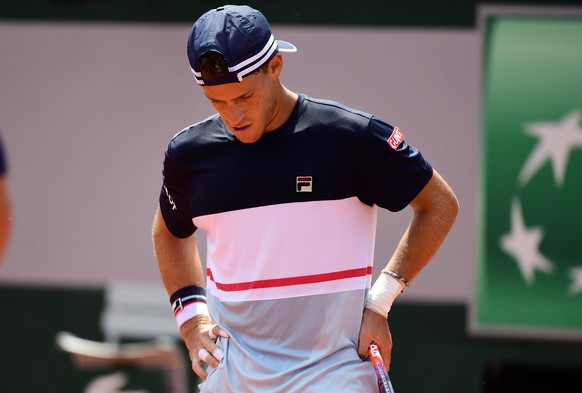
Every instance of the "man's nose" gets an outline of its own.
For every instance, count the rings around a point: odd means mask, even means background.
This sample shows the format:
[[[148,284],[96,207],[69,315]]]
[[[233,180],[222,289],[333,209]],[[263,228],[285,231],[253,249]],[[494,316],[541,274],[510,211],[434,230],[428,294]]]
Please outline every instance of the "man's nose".
[[[233,124],[237,124],[243,120],[245,116],[245,112],[243,108],[235,103],[233,103],[227,106],[227,118],[229,123]]]

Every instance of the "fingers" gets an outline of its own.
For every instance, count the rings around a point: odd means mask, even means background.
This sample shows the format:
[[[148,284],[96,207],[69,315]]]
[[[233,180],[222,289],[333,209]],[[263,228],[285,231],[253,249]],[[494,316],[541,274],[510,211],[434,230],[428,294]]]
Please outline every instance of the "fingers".
[[[391,357],[392,343],[390,340],[386,341],[380,338],[379,339],[366,341],[365,342],[369,343],[363,345],[363,342],[360,342],[358,352],[362,360],[366,360],[369,356],[369,345],[373,340],[376,344],[383,359],[387,370],[389,370],[390,363]]]
[[[204,380],[205,380],[207,376],[207,372],[205,368],[204,369],[204,364],[207,364],[212,367],[216,368],[224,357],[223,351],[219,347],[215,346],[211,353],[205,348],[200,348],[196,354],[189,354],[192,362],[192,368],[194,372]]]
[[[213,365],[214,367],[217,366],[220,361],[224,358],[224,354],[222,350],[218,347],[217,347],[213,350],[212,354],[207,351],[206,348],[201,348],[198,352],[198,359],[204,363],[207,363]],[[216,365],[213,364],[215,363]]]
[[[210,354],[205,348],[200,348],[200,350],[198,352],[198,358],[203,362],[207,362],[207,359]]]
[[[222,361],[224,357],[224,353],[219,347],[215,345],[216,340],[219,336],[225,338],[229,338],[228,333],[217,325],[212,325],[208,330],[208,335],[211,340],[211,343],[200,349],[198,354],[200,359],[204,362],[214,366],[213,358],[218,362]],[[212,355],[210,358],[207,356]],[[207,352],[210,350],[211,352]]]
[[[202,366],[202,362],[196,359],[195,358],[192,362],[192,369],[202,380],[206,380],[206,379],[208,375],[206,371]]]
[[[388,371],[390,370],[391,356],[391,345],[389,350],[386,350],[386,348],[378,348],[380,349],[380,353],[385,364],[386,370]]]
[[[369,356],[368,351],[368,344],[364,344],[369,341],[368,340],[360,341],[360,342],[358,346],[358,353],[359,357],[363,360],[366,360],[368,357]]]
[[[228,338],[230,337],[226,331],[218,326],[219,325],[212,325],[208,332],[209,336],[212,340],[216,340],[218,336],[225,337],[223,338]]]
[[[212,363],[213,359],[216,360],[216,365],[224,358],[224,354],[222,350],[218,347],[215,347],[212,353],[209,353],[207,349],[205,348],[201,348],[198,353],[198,358],[203,362],[210,364],[214,366]]]
[[[214,344],[206,348],[200,348],[197,354],[197,358],[202,362],[207,364],[213,367],[218,367],[219,362],[223,360],[224,354],[222,350]]]
[[[218,367],[219,363],[224,359],[224,352],[215,344],[218,337],[228,338],[230,337],[226,331],[217,325],[210,325],[205,329],[201,329],[198,336],[197,345],[191,347],[190,356],[193,371],[201,378],[205,380],[208,374],[205,368],[206,364],[214,368]]]

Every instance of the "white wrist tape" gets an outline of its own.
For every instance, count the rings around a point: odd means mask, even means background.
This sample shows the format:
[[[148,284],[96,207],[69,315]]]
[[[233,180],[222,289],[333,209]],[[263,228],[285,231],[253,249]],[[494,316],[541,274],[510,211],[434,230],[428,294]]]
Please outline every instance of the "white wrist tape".
[[[365,307],[384,316],[387,316],[390,310],[394,300],[405,288],[405,284],[401,281],[390,275],[382,273],[379,276],[369,292],[367,298]]]

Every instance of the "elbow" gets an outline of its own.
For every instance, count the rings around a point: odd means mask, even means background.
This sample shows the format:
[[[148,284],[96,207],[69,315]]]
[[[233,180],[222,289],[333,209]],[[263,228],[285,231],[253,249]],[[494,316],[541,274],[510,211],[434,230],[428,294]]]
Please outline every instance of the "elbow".
[[[454,193],[450,193],[452,194],[450,198],[449,199],[449,204],[448,202],[450,214],[453,222],[456,218],[459,212],[460,208],[460,204],[458,199]]]
[[[460,209],[460,204],[458,198],[450,187],[446,187],[445,192],[442,192],[439,205],[442,216],[448,219],[449,227],[452,226],[455,221]]]

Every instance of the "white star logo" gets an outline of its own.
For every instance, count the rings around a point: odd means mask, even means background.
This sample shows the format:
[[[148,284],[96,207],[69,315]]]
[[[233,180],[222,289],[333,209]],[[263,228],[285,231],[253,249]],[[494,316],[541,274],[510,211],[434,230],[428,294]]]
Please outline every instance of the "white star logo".
[[[511,209],[511,229],[510,233],[503,235],[500,240],[500,244],[501,248],[513,257],[517,262],[525,281],[530,286],[533,282],[536,269],[547,273],[553,271],[553,263],[540,253],[539,246],[544,235],[542,227],[526,228],[523,219],[520,202],[513,199]]]
[[[574,267],[570,268],[570,277],[572,278],[572,282],[569,291],[571,295],[575,295],[581,292],[582,292],[582,266],[578,266],[580,267]]]
[[[563,185],[569,155],[572,149],[578,148],[582,148],[582,129],[580,126],[580,113],[577,109],[568,114],[558,122],[541,122],[529,123],[525,125],[526,131],[529,134],[539,138],[539,142],[520,171],[518,178],[521,185],[527,183],[531,178],[547,160],[551,160],[553,168],[553,172],[556,183],[559,187]]]

